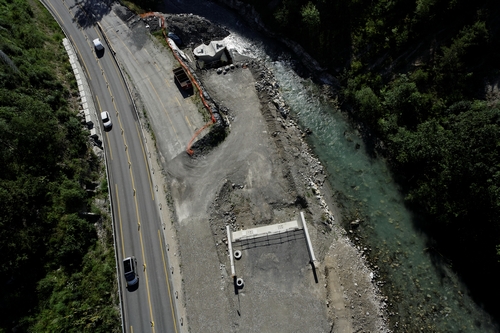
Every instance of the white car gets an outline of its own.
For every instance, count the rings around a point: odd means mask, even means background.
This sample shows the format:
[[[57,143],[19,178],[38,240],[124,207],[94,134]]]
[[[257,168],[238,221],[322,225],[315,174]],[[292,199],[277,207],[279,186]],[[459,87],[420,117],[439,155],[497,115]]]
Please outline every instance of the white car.
[[[104,47],[99,39],[100,38],[97,38],[93,40],[93,42],[94,46],[97,51],[100,51],[104,49]]]
[[[112,125],[112,124],[108,111],[105,111],[101,112],[101,117],[103,124],[105,130],[110,129],[111,129]]]

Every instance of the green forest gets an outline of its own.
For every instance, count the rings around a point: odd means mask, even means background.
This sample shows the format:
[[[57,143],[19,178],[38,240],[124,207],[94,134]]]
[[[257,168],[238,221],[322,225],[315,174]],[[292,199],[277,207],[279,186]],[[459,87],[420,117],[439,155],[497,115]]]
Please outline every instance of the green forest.
[[[425,218],[424,230],[435,240],[435,245],[470,286],[473,293],[496,318],[500,318],[500,307],[495,305],[500,293],[500,125],[499,93],[496,88],[500,81],[500,0],[243,0],[256,8],[268,28],[299,43],[333,75],[339,79],[338,95],[341,109],[366,130],[366,139],[377,138],[377,153],[386,157],[405,194],[407,204]],[[107,198],[107,185],[103,168],[93,151],[78,115],[78,97],[75,79],[62,44],[63,35],[58,25],[37,0],[0,0],[0,204],[0,252],[6,255],[6,262],[0,266],[0,279],[3,287],[0,292],[0,332],[117,332],[120,328],[112,234],[110,218],[95,205],[96,198]],[[90,221],[80,212],[92,212],[101,217]],[[87,191],[98,183],[98,191]]]
[[[63,33],[52,17],[38,1],[26,0],[0,0],[0,204],[0,251],[6,260],[0,266],[0,311],[0,332],[118,332],[120,324],[114,251],[110,218],[94,205],[95,199],[107,200],[107,186],[104,169],[94,153],[88,139],[89,133],[78,116],[77,86],[68,57],[62,44]],[[100,218],[90,221],[81,212],[91,212]]]
[[[477,298],[496,318],[500,318],[500,307],[495,303],[500,296],[500,160],[500,122],[499,93],[493,88],[500,82],[500,0],[284,0],[278,1],[256,0],[243,0],[256,8],[268,29],[299,43],[334,76],[340,80],[339,97],[340,107],[349,114],[352,120],[363,127],[367,138],[377,137],[377,154],[383,155],[389,162],[394,174],[404,191],[407,204],[425,220],[424,230],[435,240],[434,246],[453,263],[453,267],[466,281]]]

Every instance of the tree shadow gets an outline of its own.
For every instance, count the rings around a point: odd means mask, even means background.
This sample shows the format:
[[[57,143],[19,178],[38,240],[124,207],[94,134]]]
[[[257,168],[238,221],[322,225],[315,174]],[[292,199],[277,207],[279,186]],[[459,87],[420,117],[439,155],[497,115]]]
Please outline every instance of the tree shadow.
[[[70,7],[70,10],[76,9],[73,21],[77,23],[80,27],[85,28],[91,27],[97,23],[102,20],[103,17],[111,12],[111,6],[112,2],[107,0],[103,1],[84,0],[76,3],[75,5]]]
[[[312,270],[315,282],[316,283],[318,283],[319,282],[317,274],[316,267],[314,263],[314,262],[311,261],[310,263]]]

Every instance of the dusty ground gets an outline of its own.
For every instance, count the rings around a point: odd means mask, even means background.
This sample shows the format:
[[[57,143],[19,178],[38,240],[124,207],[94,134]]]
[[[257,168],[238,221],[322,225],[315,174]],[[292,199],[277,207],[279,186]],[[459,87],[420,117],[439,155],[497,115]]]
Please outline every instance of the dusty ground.
[[[210,96],[221,109],[229,124],[227,137],[221,144],[193,155],[181,154],[172,159],[165,158],[165,152],[157,151],[158,169],[163,169],[164,173],[155,175],[155,182],[165,182],[166,199],[170,202],[173,224],[167,231],[169,236],[171,265],[180,269],[182,275],[174,274],[174,285],[181,284],[177,313],[184,318],[181,330],[193,332],[388,332],[383,315],[384,303],[375,286],[372,274],[366,265],[362,254],[348,239],[336,220],[340,216],[331,197],[321,164],[316,160],[303,139],[306,134],[287,115],[287,107],[280,97],[279,88],[272,76],[259,59],[242,61],[224,75],[211,70],[196,73]],[[234,244],[244,254],[236,263],[237,274],[245,279],[245,286],[239,290],[235,289],[230,272],[225,225],[235,230],[299,219],[300,210],[305,213],[313,245],[318,261],[315,268],[310,264],[303,232],[290,232],[278,240],[248,244]],[[166,16],[171,28],[184,40],[186,53],[199,40],[221,39],[231,31],[194,15]],[[172,57],[168,50],[164,50],[165,57]],[[136,102],[142,105],[139,95]]]

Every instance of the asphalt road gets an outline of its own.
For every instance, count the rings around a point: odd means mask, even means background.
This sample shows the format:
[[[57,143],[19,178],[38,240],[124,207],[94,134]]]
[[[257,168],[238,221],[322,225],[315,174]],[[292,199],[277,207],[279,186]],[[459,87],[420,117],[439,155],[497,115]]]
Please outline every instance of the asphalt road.
[[[109,111],[113,125],[109,132],[102,130],[109,178],[108,183],[111,192],[116,246],[118,261],[118,278],[123,308],[124,332],[177,332],[176,318],[172,303],[167,257],[159,214],[155,188],[151,180],[147,149],[143,143],[142,129],[121,73],[104,37],[96,24],[108,11],[108,7],[103,3],[98,3],[52,0],[45,0],[46,5],[65,32],[74,47],[86,74],[88,82],[92,90],[97,111],[105,110]],[[135,290],[127,290],[122,270],[122,259],[133,255],[137,258],[139,274],[139,287]],[[174,146],[177,152],[182,151],[186,142],[177,131],[172,120],[173,137],[178,137],[178,144]],[[99,37],[105,46],[104,54],[96,54],[91,41]],[[153,63],[146,67],[137,55],[131,55],[131,61],[136,61],[136,66],[145,71],[150,67],[154,69]],[[164,94],[173,87],[166,86],[161,92],[151,89],[153,93]],[[110,25],[104,24],[104,30],[116,29]],[[146,73],[143,83],[147,84],[149,80]]]

